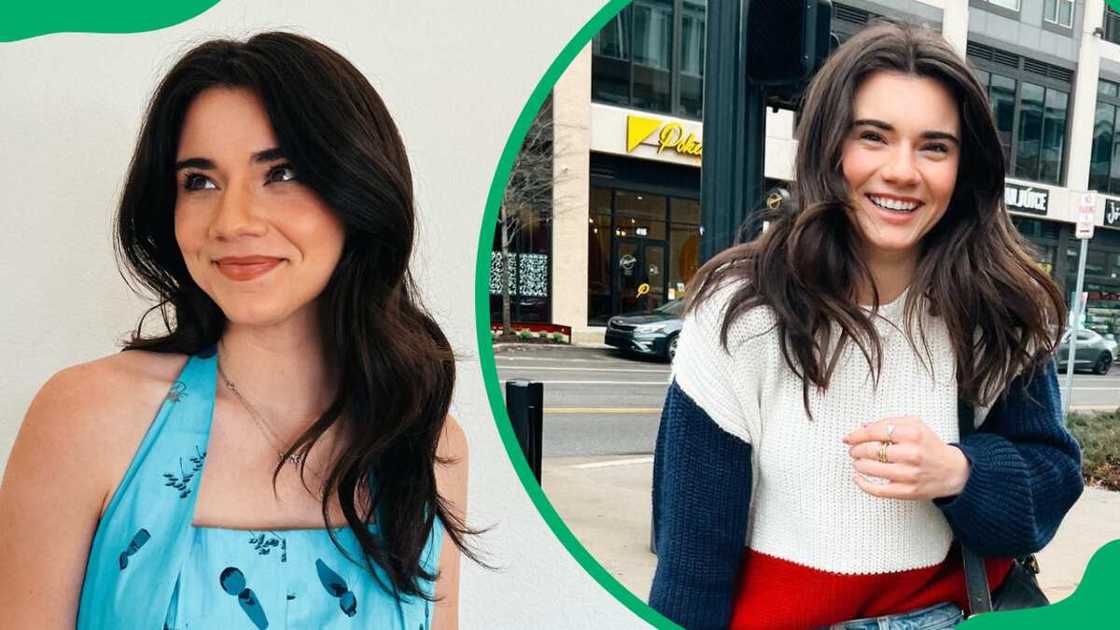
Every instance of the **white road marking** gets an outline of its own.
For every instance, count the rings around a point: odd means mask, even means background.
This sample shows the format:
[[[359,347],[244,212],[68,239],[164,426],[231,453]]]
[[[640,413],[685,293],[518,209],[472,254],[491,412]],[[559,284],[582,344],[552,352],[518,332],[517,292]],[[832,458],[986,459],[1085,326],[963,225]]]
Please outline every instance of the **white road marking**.
[[[576,469],[590,469],[611,467],[644,464],[649,464],[653,462],[653,456],[622,459],[571,465],[570,467]]]
[[[538,380],[537,382],[545,384],[557,384],[574,385],[578,384],[595,385],[625,385],[648,386],[666,386],[670,384],[670,381],[618,381],[596,380]],[[531,380],[529,379],[502,379],[498,382],[503,384],[510,380]]]
[[[588,371],[607,372],[626,372],[635,373],[670,374],[671,370],[644,369],[628,368],[599,368],[577,367],[556,367],[534,366],[522,366],[498,366],[499,369],[511,370],[514,369],[528,371],[579,371],[584,372]]]

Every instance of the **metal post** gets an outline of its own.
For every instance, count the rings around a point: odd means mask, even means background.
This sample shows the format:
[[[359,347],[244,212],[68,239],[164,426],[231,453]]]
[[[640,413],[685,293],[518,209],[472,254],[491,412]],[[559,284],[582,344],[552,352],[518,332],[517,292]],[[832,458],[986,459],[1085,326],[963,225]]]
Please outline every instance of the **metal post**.
[[[745,0],[709,0],[707,7],[707,23],[703,103],[703,153],[701,176],[701,228],[700,253],[702,263],[733,243],[742,210],[749,201],[744,197],[747,190],[746,127],[747,85],[742,57],[745,53],[742,43]]]
[[[1073,380],[1076,357],[1076,349],[1077,333],[1080,329],[1081,314],[1085,307],[1081,299],[1083,287],[1088,245],[1089,238],[1081,238],[1080,252],[1076,284],[1076,288],[1071,305],[1071,320],[1067,359],[1066,392],[1064,403],[1063,423],[1067,422],[1073,396]]]
[[[738,208],[735,224],[737,230],[739,225],[748,222],[749,230],[747,240],[752,239],[761,232],[761,222],[750,216],[760,211],[765,191],[765,182],[764,171],[767,109],[766,105],[767,95],[765,86],[748,84],[744,115],[744,128],[746,129],[745,158],[744,204]]]
[[[508,415],[519,445],[537,481],[541,483],[542,465],[543,399],[543,383],[519,379],[506,382],[506,403]]]

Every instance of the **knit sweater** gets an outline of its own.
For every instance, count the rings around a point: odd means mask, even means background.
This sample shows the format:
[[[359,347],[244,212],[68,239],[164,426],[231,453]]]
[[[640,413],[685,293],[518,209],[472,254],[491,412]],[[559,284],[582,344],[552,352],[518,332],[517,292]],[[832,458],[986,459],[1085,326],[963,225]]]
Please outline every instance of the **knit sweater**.
[[[960,496],[941,501],[906,501],[877,498],[863,492],[850,480],[851,462],[841,437],[865,422],[896,415],[918,415],[944,442],[957,443],[955,374],[947,331],[938,319],[922,313],[928,355],[909,339],[901,317],[905,295],[880,309],[874,320],[883,343],[883,366],[877,385],[858,347],[845,348],[827,392],[810,391],[811,421],[804,411],[801,382],[783,361],[772,313],[764,307],[752,309],[730,326],[726,351],[718,341],[728,290],[713,295],[685,319],[658,438],[654,469],[654,523],[659,561],[650,600],[652,606],[688,628],[727,628],[736,603],[750,604],[734,612],[736,627],[803,627],[861,616],[902,612],[923,603],[918,593],[954,600],[963,590],[953,539],[961,539],[985,556],[1012,556],[1040,549],[1081,492],[1080,450],[1060,424],[1060,403],[1053,366],[1012,384],[1009,395],[991,410],[977,411],[978,431],[959,445],[970,462],[970,478]],[[997,585],[1009,563],[988,566]]]

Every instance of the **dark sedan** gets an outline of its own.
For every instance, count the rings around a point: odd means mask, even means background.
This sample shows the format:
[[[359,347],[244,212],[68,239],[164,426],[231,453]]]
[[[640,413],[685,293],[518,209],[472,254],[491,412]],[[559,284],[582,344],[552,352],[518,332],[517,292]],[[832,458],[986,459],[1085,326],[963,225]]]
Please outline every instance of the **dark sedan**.
[[[684,300],[673,300],[649,312],[612,317],[608,320],[604,343],[625,352],[659,357],[671,361],[675,354],[678,334],[681,328],[684,305]]]

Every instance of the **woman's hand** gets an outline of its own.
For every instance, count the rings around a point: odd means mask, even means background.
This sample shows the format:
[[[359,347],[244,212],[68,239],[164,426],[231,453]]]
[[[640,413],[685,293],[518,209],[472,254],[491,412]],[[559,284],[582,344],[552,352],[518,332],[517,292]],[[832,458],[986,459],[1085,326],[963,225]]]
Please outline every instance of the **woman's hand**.
[[[969,462],[961,450],[944,442],[925,424],[917,417],[908,416],[883,419],[866,425],[846,435],[842,440],[849,446],[855,472],[853,480],[864,492],[879,497],[912,500],[926,500],[954,496],[961,492],[968,478]],[[881,478],[889,483],[875,483],[866,479],[864,475]]]

